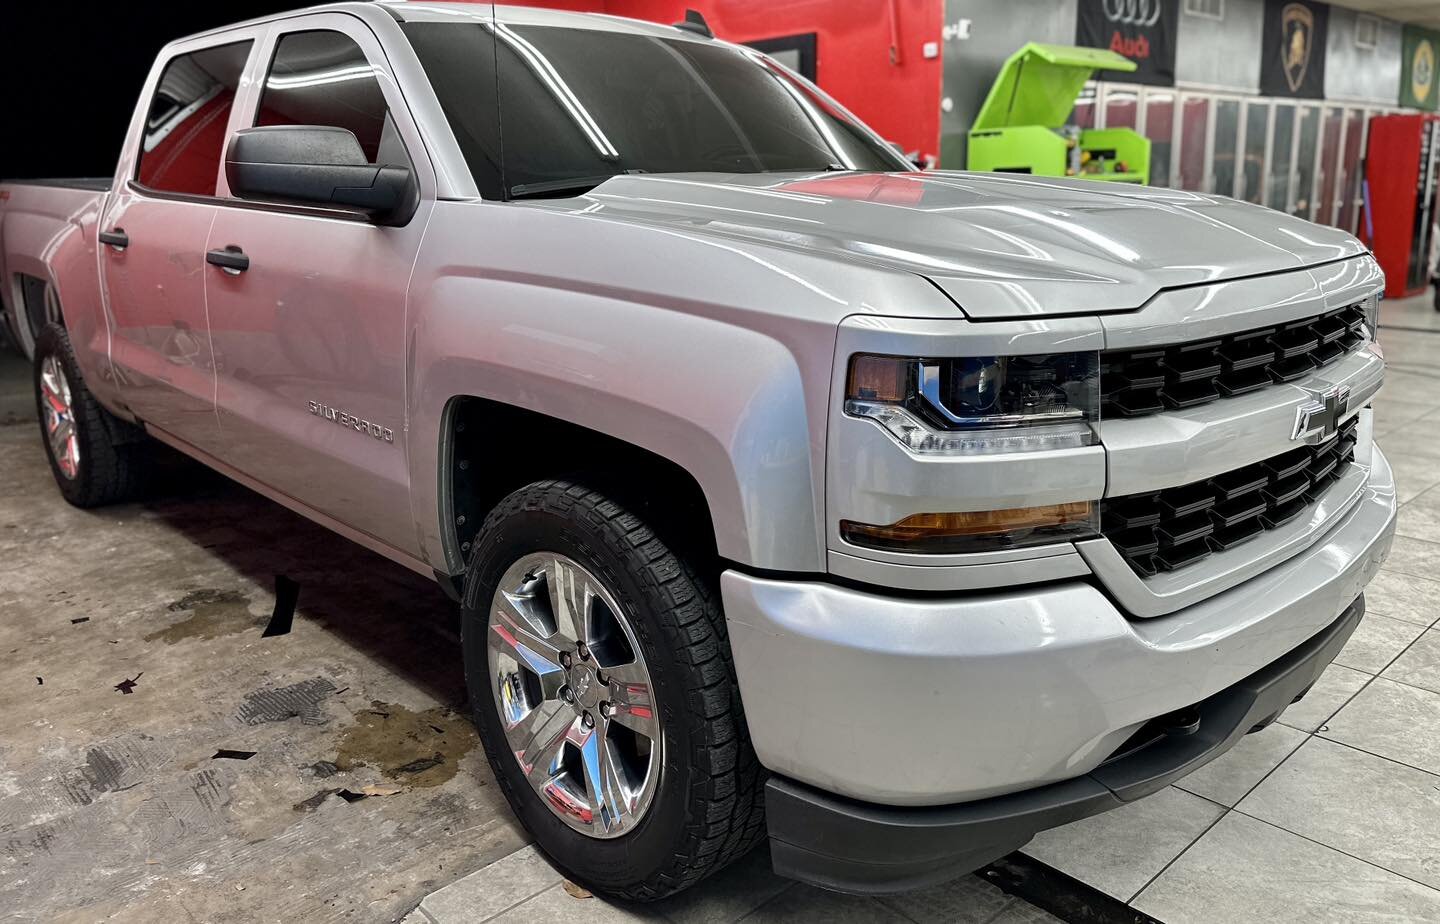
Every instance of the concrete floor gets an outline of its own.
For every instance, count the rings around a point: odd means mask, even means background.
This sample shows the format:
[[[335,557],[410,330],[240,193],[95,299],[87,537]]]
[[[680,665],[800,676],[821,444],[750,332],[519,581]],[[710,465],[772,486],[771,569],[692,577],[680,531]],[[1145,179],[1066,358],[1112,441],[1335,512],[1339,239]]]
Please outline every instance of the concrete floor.
[[[491,781],[463,706],[465,699],[454,608],[434,585],[220,478],[196,473],[163,499],[88,513],[67,507],[53,487],[33,423],[0,427],[0,823],[0,921],[391,921],[403,916],[426,894],[526,843]],[[263,639],[274,602],[277,573],[299,582],[299,607],[290,633]],[[386,794],[348,802],[339,792],[364,793],[369,785]],[[221,749],[255,753],[247,759],[215,757]]]
[[[183,466],[163,498],[88,514],[66,507],[53,487],[32,422],[0,426],[0,814],[0,920],[116,921],[395,920],[440,924],[503,920],[1053,921],[972,875],[943,888],[882,901],[831,895],[774,878],[763,850],[678,900],[641,910],[572,896],[515,824],[491,780],[466,718],[453,607],[432,584],[234,485]],[[1164,921],[1297,920],[1440,920],[1440,495],[1440,413],[1431,396],[1440,371],[1440,319],[1426,299],[1384,305],[1390,381],[1377,403],[1377,431],[1402,483],[1401,539],[1370,596],[1371,616],[1310,697],[1271,728],[1185,782],[1125,810],[1042,835],[1027,852]],[[299,582],[300,604],[290,633],[265,639],[278,574]],[[222,749],[255,753],[247,759],[217,756]]]
[[[36,413],[34,393],[31,383],[32,368],[0,331],[0,426],[33,421]]]

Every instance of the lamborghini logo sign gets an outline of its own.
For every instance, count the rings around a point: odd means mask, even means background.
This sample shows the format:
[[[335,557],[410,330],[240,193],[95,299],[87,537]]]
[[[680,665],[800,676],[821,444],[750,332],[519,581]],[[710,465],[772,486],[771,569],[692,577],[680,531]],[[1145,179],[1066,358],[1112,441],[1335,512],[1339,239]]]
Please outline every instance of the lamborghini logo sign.
[[[1411,63],[1410,75],[1411,81],[1411,93],[1417,103],[1427,103],[1432,90],[1436,64],[1434,47],[1428,39],[1422,39],[1416,43]]]
[[[1281,10],[1281,32],[1284,40],[1280,51],[1284,76],[1292,92],[1297,92],[1304,82],[1309,66],[1312,52],[1314,29],[1314,15],[1310,8],[1300,3],[1290,3]]]

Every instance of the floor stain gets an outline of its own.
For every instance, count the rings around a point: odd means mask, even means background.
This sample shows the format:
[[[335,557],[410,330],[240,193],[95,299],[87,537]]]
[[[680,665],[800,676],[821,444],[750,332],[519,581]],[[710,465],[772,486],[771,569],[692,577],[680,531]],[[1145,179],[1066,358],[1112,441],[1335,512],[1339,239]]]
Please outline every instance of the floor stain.
[[[81,771],[95,792],[109,792],[121,788],[121,780],[127,768],[126,763],[117,756],[102,748],[88,749],[86,756],[86,765]]]
[[[191,790],[195,795],[198,802],[209,811],[215,811],[224,803],[225,793],[217,772],[211,769],[205,769],[192,776],[190,780]]]
[[[459,761],[479,743],[470,718],[443,707],[435,707],[418,713],[403,706],[372,701],[372,708],[359,713],[357,722],[342,732],[333,764],[343,772],[362,765],[378,768],[385,776],[415,789],[437,786],[453,778],[459,769]]]
[[[81,806],[90,805],[99,795],[131,789],[147,780],[152,770],[168,758],[168,752],[144,741],[118,740],[86,748],[84,764],[65,774],[61,786],[72,803]]]
[[[334,684],[323,678],[314,678],[283,687],[252,692],[246,695],[235,717],[244,724],[253,726],[271,722],[279,722],[298,717],[305,725],[322,725],[330,720],[323,707],[322,702],[337,690]]]
[[[239,591],[203,589],[187,593],[184,597],[169,604],[166,609],[172,612],[190,612],[187,617],[167,627],[143,636],[146,642],[161,641],[169,645],[188,639],[206,640],[237,633],[264,623],[249,612],[249,598]]]
[[[49,823],[43,823],[25,831],[18,832],[8,837],[0,848],[0,853],[14,858],[31,852],[49,854],[58,834],[56,826]]]
[[[325,761],[319,761],[301,768],[312,772],[316,778],[327,778],[334,775],[338,772],[338,768],[333,762]]]

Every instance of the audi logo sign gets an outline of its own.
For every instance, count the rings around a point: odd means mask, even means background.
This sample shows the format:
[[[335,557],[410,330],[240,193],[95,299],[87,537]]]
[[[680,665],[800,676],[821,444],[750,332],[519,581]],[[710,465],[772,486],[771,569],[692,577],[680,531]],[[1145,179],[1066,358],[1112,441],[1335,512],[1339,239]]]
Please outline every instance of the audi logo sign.
[[[1179,0],[1077,0],[1077,45],[1108,49],[1134,62],[1138,66],[1136,71],[1123,77],[1127,81],[1156,85],[1174,85],[1174,59],[1179,8]]]
[[[1114,23],[1148,28],[1155,25],[1160,20],[1162,9],[1161,0],[1103,0],[1103,8],[1106,19]]]

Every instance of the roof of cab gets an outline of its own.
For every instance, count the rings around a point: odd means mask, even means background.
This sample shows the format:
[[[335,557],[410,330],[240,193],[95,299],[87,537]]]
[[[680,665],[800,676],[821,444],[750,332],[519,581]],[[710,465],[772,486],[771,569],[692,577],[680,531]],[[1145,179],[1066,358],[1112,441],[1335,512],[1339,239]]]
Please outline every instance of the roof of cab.
[[[510,24],[562,26],[700,41],[711,41],[693,32],[661,24],[598,13],[577,12],[525,6],[492,6],[487,3],[465,2],[406,2],[402,0],[382,0],[367,2],[346,2],[328,3],[250,19],[186,36],[181,41],[223,33],[233,29],[278,21],[298,16],[327,12],[345,12],[364,16],[378,11],[398,21],[487,21],[493,8],[497,20]]]

